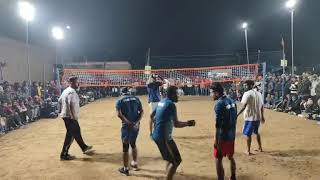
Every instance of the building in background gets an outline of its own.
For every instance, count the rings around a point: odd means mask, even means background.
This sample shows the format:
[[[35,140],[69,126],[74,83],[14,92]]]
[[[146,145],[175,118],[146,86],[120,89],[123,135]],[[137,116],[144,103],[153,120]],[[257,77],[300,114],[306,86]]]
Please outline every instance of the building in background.
[[[20,42],[15,40],[3,37],[0,37],[0,63],[4,63],[6,65],[1,68],[2,72],[2,78],[4,81],[15,82],[21,82],[28,79],[28,68],[26,50],[26,46],[24,42]],[[30,45],[30,75],[32,81],[44,81],[44,77],[47,79],[53,79],[54,75],[53,69],[55,62],[55,53],[53,49],[38,46]]]

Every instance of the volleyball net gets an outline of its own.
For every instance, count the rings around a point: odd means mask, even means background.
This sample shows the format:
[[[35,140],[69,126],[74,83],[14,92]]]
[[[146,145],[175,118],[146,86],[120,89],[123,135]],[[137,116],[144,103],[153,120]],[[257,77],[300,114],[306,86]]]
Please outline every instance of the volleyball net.
[[[237,82],[250,79],[255,81],[259,75],[259,64],[250,64],[248,65],[218,66],[212,67],[192,68],[170,69],[144,70],[115,70],[81,69],[64,69],[62,79],[63,83],[67,82],[70,76],[74,76],[78,77],[78,81],[81,87],[96,87],[119,86],[133,86],[137,87],[141,86],[145,86],[151,73],[157,74],[170,82],[171,85],[176,85],[186,83],[191,83],[194,85],[199,84],[204,82],[208,84],[214,82]]]

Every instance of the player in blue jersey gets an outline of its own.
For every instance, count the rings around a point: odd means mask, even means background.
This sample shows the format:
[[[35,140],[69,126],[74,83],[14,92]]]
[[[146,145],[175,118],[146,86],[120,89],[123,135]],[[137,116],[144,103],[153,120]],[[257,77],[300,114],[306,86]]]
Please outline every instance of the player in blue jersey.
[[[215,137],[213,154],[216,159],[216,167],[218,178],[218,180],[224,180],[224,170],[222,162],[223,157],[227,156],[230,161],[231,175],[230,180],[236,180],[236,164],[234,158],[233,158],[236,133],[237,113],[237,107],[234,101],[224,95],[224,89],[220,83],[216,83],[212,85],[213,97],[216,102],[214,110],[215,112],[215,117],[216,123],[215,125],[216,129],[216,133]]]
[[[143,115],[143,110],[142,105],[138,97],[128,95],[129,93],[128,89],[127,88],[123,88],[121,94],[122,92],[122,97],[118,100],[116,104],[116,108],[118,115],[122,122],[121,135],[123,146],[123,167],[119,169],[119,172],[128,176],[129,176],[129,145],[131,146],[132,150],[132,156],[133,160],[130,164],[130,165],[134,170],[138,170],[136,141],[139,131],[140,121]]]
[[[151,74],[147,83],[148,98],[148,102],[151,108],[151,113],[153,112],[157,105],[160,101],[161,99],[160,92],[160,88],[164,83],[164,79],[160,76],[156,74]]]
[[[178,119],[176,107],[174,103],[178,103],[177,87],[173,86],[169,86],[167,90],[167,97],[160,101],[157,106],[155,110],[151,113],[150,128],[150,135],[157,145],[161,154],[163,159],[167,161],[167,171],[166,180],[172,180],[175,173],[178,167],[182,160],[178,149],[172,137],[173,127],[177,128],[181,128],[191,126],[195,126],[195,121],[191,120],[184,122],[179,121]]]

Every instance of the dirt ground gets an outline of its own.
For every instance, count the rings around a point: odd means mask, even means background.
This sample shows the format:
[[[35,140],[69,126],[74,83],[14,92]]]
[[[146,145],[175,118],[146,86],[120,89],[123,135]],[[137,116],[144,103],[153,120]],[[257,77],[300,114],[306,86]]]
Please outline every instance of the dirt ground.
[[[141,130],[138,140],[140,171],[135,172],[131,171],[131,177],[125,177],[119,174],[117,170],[121,165],[121,157],[122,147],[120,139],[120,121],[116,116],[114,108],[115,99],[106,99],[95,102],[82,108],[80,122],[84,139],[89,144],[94,146],[96,153],[92,156],[87,156],[82,154],[75,141],[70,150],[71,154],[77,156],[76,160],[68,162],[60,162],[59,156],[65,133],[64,125],[62,119],[50,120],[44,120],[32,124],[27,127],[0,137],[0,179],[12,179],[35,180],[56,179],[60,180],[101,179],[110,180],[163,179],[165,172],[165,162],[160,158],[160,154],[154,143],[150,140],[148,126],[149,109],[145,97],[141,98],[145,109],[145,115],[142,121]],[[244,154],[245,145],[241,133],[243,122],[242,118],[238,119],[236,147],[237,175],[239,180],[258,180],[262,179],[283,180],[320,180],[320,126],[314,122],[285,114],[271,111],[266,111],[266,123],[261,130],[263,144],[265,152],[256,154],[249,157]],[[183,160],[175,179],[182,180],[216,180],[215,166],[212,152],[214,128],[213,111],[213,103],[209,97],[183,97],[177,105],[179,113],[180,120],[196,119],[197,125],[193,128],[175,129],[174,138],[181,152]],[[226,171],[226,175],[230,175],[229,162],[225,158],[224,163]],[[252,148],[256,148],[255,140]]]

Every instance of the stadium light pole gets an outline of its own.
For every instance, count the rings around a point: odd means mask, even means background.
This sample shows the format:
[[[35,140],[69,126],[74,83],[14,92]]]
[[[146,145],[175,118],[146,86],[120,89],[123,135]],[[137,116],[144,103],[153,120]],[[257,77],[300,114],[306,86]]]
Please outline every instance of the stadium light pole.
[[[248,67],[247,75],[248,77],[250,73],[250,69],[249,64],[250,64],[249,57],[248,42],[248,36],[247,32],[248,28],[248,24],[247,22],[243,22],[242,24],[242,28],[244,31],[245,36],[246,48],[246,55]]]
[[[57,68],[55,68],[57,79],[58,86],[59,90],[59,94],[61,94],[61,87],[59,74],[57,64],[58,66],[58,42],[64,39],[64,30],[60,27],[56,26],[54,27],[53,27],[51,31],[52,35],[52,36],[55,40],[56,57],[55,62],[56,65],[54,66]]]
[[[285,5],[287,9],[288,8],[290,10],[291,14],[291,40],[292,56],[291,58],[292,62],[292,75],[294,75],[294,70],[295,72],[294,67],[294,13],[295,7],[297,3],[297,0],[288,0]]]
[[[31,87],[31,83],[30,66],[29,48],[29,23],[33,21],[35,16],[35,7],[30,2],[26,1],[22,1],[18,2],[18,8],[20,17],[24,20],[25,20],[26,24],[26,43],[27,61],[27,70],[28,74],[29,88]],[[31,91],[29,89],[29,95],[31,95]]]
[[[250,62],[249,59],[248,44],[248,36],[247,32],[248,28],[248,23],[246,22],[245,21],[242,25],[242,29],[244,30],[245,35],[246,47],[246,51],[247,63],[249,66]]]

